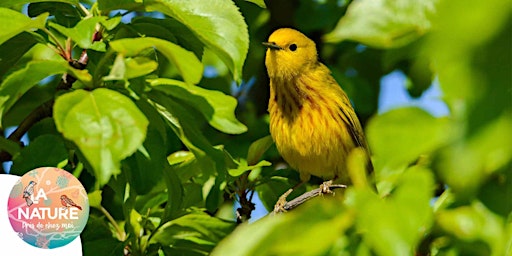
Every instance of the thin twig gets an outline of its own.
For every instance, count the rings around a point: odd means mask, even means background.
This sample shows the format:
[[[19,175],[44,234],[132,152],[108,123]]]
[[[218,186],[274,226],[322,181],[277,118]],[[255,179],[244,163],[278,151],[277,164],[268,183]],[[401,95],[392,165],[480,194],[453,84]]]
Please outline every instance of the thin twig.
[[[322,188],[318,188],[311,191],[305,193],[296,198],[291,201],[287,202],[283,207],[284,211],[288,211],[293,209],[304,203],[309,200],[320,195],[325,194],[325,192],[322,192]],[[346,185],[338,184],[331,184],[333,185],[329,185],[329,189],[332,190],[342,188],[346,188],[347,186]],[[275,214],[274,212],[271,213]]]

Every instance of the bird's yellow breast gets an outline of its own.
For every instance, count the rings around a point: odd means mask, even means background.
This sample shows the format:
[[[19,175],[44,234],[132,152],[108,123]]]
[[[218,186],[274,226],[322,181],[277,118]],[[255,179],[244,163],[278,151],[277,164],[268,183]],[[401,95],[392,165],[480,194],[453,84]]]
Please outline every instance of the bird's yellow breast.
[[[270,131],[278,149],[282,156],[291,167],[299,171],[303,180],[307,180],[312,175],[330,179],[336,176],[342,178],[346,176],[346,167],[345,160],[349,151],[355,147],[347,127],[343,120],[343,114],[340,109],[343,104],[342,100],[345,95],[336,83],[330,80],[322,81],[321,77],[326,74],[317,74],[312,72],[289,81],[271,79],[271,97],[269,102],[270,124]]]

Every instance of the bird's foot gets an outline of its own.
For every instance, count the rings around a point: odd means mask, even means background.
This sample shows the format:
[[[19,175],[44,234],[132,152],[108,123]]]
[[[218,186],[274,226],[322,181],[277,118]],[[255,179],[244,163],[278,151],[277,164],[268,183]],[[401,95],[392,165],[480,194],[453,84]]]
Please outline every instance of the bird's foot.
[[[333,180],[329,180],[322,183],[319,188],[320,188],[320,195],[327,194],[331,194],[331,192],[334,196],[334,193],[330,188],[331,185],[333,185]]]
[[[279,213],[286,212],[286,209],[283,207],[285,206],[287,202],[286,199],[289,194],[293,191],[293,189],[289,189],[289,190],[285,192],[282,196],[280,196],[274,207],[273,213],[274,215]]]

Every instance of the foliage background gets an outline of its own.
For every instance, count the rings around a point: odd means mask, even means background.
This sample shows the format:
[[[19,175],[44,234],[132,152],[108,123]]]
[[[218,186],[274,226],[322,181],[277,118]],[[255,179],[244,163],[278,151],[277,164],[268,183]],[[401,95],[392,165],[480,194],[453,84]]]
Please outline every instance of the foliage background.
[[[80,179],[90,193],[91,217],[81,237],[84,255],[342,255],[510,255],[512,251],[511,197],[512,123],[512,52],[511,5],[509,1],[375,0],[343,1],[326,0],[264,1],[221,0],[207,1],[140,0],[56,1],[3,0],[0,4],[0,112],[1,128],[18,127],[15,132],[0,139],[1,160],[13,162],[9,172],[20,175],[38,166],[58,166],[71,172]],[[378,186],[378,194],[372,193],[365,181],[356,154],[349,158],[350,175],[355,185],[336,196],[315,199],[288,213],[248,223],[255,192],[267,208],[271,208],[278,196],[298,181],[298,175],[286,167],[268,138],[268,118],[266,114],[268,83],[263,62],[265,48],[260,45],[275,28],[288,26],[298,28],[318,43],[320,59],[330,67],[334,76],[349,95],[363,123],[373,154],[376,175],[369,180]],[[439,117],[417,107],[403,107],[379,112],[380,80],[397,69],[407,76],[406,88],[411,97],[419,97],[437,80],[450,114]],[[321,181],[317,179],[291,196],[315,187]],[[30,144],[20,145],[21,135],[28,131]],[[236,217],[233,206],[236,201],[240,206]]]

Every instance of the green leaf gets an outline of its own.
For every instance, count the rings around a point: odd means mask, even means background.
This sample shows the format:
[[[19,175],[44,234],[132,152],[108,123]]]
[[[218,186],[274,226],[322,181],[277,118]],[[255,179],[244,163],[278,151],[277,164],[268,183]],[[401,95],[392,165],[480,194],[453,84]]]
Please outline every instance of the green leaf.
[[[63,139],[59,136],[50,134],[46,134],[38,137],[34,140],[30,142],[28,146],[23,148],[18,155],[14,158],[10,173],[20,175],[22,175],[29,171],[39,167],[56,166],[61,162],[65,160],[69,157],[68,152]]]
[[[372,152],[376,158],[376,163],[377,167],[390,167],[394,168],[409,164],[415,160],[422,154],[426,154],[430,153],[442,145],[447,143],[452,131],[448,119],[433,117],[423,110],[411,107],[392,110],[383,114],[377,116],[369,121],[367,129],[367,134]]]
[[[98,16],[84,19],[79,22],[72,28],[67,28],[56,23],[49,23],[49,26],[55,29],[60,33],[67,37],[69,37],[82,48],[85,49],[93,48],[94,50],[101,51],[105,51],[105,46],[103,42],[92,42],[93,34],[95,33],[97,24],[106,21],[108,17],[102,16]]]
[[[351,206],[353,202],[357,212],[356,225],[358,230],[364,231],[364,241],[379,255],[411,255],[418,246],[420,241],[425,235],[430,228],[433,222],[433,211],[429,204],[433,194],[434,182],[432,174],[427,170],[417,167],[413,167],[407,171],[400,177],[397,187],[389,197],[384,199],[380,198],[368,189],[360,190],[351,190],[347,191],[347,200]],[[404,216],[407,216],[407,221],[404,221]]]
[[[223,132],[231,134],[239,134],[244,132],[247,130],[246,126],[239,122],[236,118],[234,113],[237,103],[236,99],[230,96],[226,95],[219,91],[205,89],[198,86],[189,85],[185,83],[175,80],[162,78],[150,80],[150,84],[154,89],[165,93],[187,103],[191,107],[197,109],[213,127]]]
[[[27,32],[23,32],[11,38],[7,41],[0,45],[0,50],[1,54],[0,59],[0,77],[3,77],[15,64],[19,60],[23,57],[25,53],[37,43],[35,36],[31,33]]]
[[[17,143],[4,137],[0,137],[0,150],[4,151],[8,153],[12,156],[16,156],[20,151],[21,150],[21,146]]]
[[[123,170],[127,172],[127,179],[131,186],[136,191],[138,195],[143,195],[148,193],[158,182],[162,180],[163,176],[162,170],[164,170],[165,165],[169,165],[166,158],[166,150],[165,143],[162,143],[163,139],[158,131],[150,125],[143,145],[146,152],[138,151],[123,161],[124,166]]]
[[[112,175],[120,174],[120,161],[135,152],[142,144],[146,136],[148,121],[145,117],[131,100],[118,92],[102,88],[90,92],[78,90],[63,95],[57,98],[54,107],[54,116],[57,129],[68,139],[76,144],[93,168],[96,178],[101,186],[106,184]]]
[[[154,47],[173,63],[179,71],[185,82],[192,84],[197,84],[201,79],[203,70],[203,66],[201,63],[193,53],[184,49],[178,45],[158,38],[144,37],[146,38],[132,38],[116,40],[109,43],[112,49],[128,57],[138,55],[143,49]]]
[[[235,231],[218,245],[212,253],[213,256],[220,255],[235,255],[239,256],[252,255],[329,255],[328,252],[338,238],[344,234],[352,226],[353,220],[353,215],[343,207],[341,206],[341,202],[331,198],[333,200],[320,200],[314,199],[297,209],[288,213],[275,216],[269,216],[250,224],[245,224],[239,225]]]
[[[32,87],[36,85],[41,80],[49,76],[71,72],[76,77],[86,83],[91,81],[91,75],[85,70],[77,70],[73,68],[64,60],[47,60],[43,61],[30,61],[25,68],[16,71],[12,73],[4,80],[0,86],[0,122],[1,124],[2,118],[9,109],[13,106],[16,101]]]
[[[101,208],[102,196],[102,192],[101,190],[98,190],[88,193],[88,198],[90,207],[93,207],[99,209]]]
[[[391,48],[403,46],[415,40],[429,31],[431,26],[430,17],[434,12],[436,0],[419,1],[403,0],[361,0],[352,2],[349,6],[345,15],[339,22],[334,30],[325,36],[325,40],[329,42],[339,42],[345,40],[353,40],[373,47],[382,48]]]
[[[46,2],[55,2],[68,3],[73,5],[77,5],[79,4],[79,0],[4,0],[0,2],[0,7],[11,7],[20,6],[27,3]]]
[[[177,20],[189,28],[204,44],[224,61],[233,74],[234,79],[238,82],[241,82],[243,65],[248,51],[249,43],[249,39],[247,27],[241,14],[235,4],[230,0],[214,0],[210,1],[206,4],[200,0],[183,1],[169,0],[148,0],[144,2],[147,11],[159,11]]]
[[[463,206],[438,212],[438,216],[437,221],[441,229],[461,240],[467,243],[472,243],[483,242],[491,249],[486,253],[493,252],[489,255],[506,255],[506,234],[504,220],[484,206],[481,202],[476,201],[468,206]],[[464,251],[464,248],[459,248],[463,251]]]
[[[251,165],[255,163],[263,156],[264,152],[268,150],[272,145],[274,143],[272,137],[269,135],[259,139],[251,144],[248,151],[247,159],[247,163]]]
[[[87,224],[85,228],[81,234],[83,253],[84,256],[96,256],[100,255],[105,256],[111,256],[122,255],[124,254],[125,242],[120,241],[115,238],[114,237],[110,228],[104,217],[101,218],[91,214],[89,217]]]
[[[262,8],[266,8],[266,6],[264,0],[247,0],[245,1],[251,2],[257,5]]]
[[[194,212],[168,222],[167,222],[157,229],[148,244],[158,243],[164,246],[172,246],[181,241],[187,241],[193,244],[206,246],[209,252],[213,247],[234,229],[235,223],[222,220],[211,216],[202,212]],[[192,250],[193,247],[189,248]]]
[[[49,14],[47,13],[42,14],[33,19],[31,19],[23,14],[6,8],[0,8],[0,44],[2,44],[6,41],[20,33],[24,31],[30,31],[34,29],[40,29],[44,28]]]
[[[110,80],[126,80],[146,75],[156,70],[158,66],[158,63],[150,59],[145,57],[141,57],[125,58],[122,54],[118,54],[116,58],[112,67],[109,75],[102,78],[107,81]]]
[[[47,12],[54,17],[53,22],[55,22],[66,27],[72,27],[76,25],[82,18],[82,17],[78,9],[74,6],[67,3],[51,2],[45,2],[35,3],[31,2],[28,6],[27,14],[31,17],[35,17],[36,16]]]
[[[231,176],[236,177],[237,177],[248,171],[249,171],[266,166],[271,166],[271,163],[267,161],[264,160],[257,163],[258,164],[251,165],[249,166],[246,161],[242,159],[237,167],[238,168],[230,169],[229,168],[228,172]]]
[[[176,43],[188,50],[194,52],[196,56],[204,61],[203,50],[204,45],[189,28],[184,25],[176,20],[172,18],[167,18],[162,19],[158,18],[142,17],[137,17],[132,19],[132,23],[139,33],[143,35],[156,37],[163,39],[170,37],[174,40],[167,40]],[[155,31],[139,31],[144,28],[145,26],[140,27],[136,25],[152,25]],[[161,31],[165,34],[160,34]],[[147,33],[151,33],[150,35]]]
[[[98,5],[98,8],[104,12],[108,12],[114,10],[122,9],[130,11],[142,11],[143,9],[143,0],[99,0],[97,1]]]

